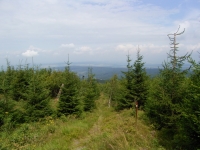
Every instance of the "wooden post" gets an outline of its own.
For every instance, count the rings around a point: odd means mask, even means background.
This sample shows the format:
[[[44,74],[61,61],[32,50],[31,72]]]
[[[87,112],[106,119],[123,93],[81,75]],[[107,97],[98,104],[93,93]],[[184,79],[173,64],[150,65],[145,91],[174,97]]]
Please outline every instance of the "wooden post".
[[[138,112],[138,101],[135,101],[135,107],[136,113],[135,117],[136,119],[136,126],[137,124]]]
[[[62,84],[57,95],[56,101],[57,100],[58,101],[60,97],[62,90],[62,89],[64,86],[64,84]]]

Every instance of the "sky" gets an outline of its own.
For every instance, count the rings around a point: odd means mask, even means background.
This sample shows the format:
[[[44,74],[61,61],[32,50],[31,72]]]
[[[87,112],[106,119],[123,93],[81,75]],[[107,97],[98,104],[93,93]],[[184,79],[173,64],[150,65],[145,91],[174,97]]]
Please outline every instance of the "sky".
[[[147,64],[162,64],[162,62],[167,61],[167,54],[170,50],[170,42],[167,35],[176,32],[179,27],[180,33],[185,29],[184,33],[176,38],[179,44],[179,56],[192,52],[193,59],[200,61],[200,33],[200,0],[0,0],[0,66],[5,65],[7,59],[13,65],[25,64],[33,62],[39,64],[44,64],[64,63],[68,61],[69,54],[69,61],[73,63],[86,63],[113,64],[126,64],[127,55],[130,54],[133,63],[136,58],[137,50],[140,49],[140,52],[143,57],[143,61]]]

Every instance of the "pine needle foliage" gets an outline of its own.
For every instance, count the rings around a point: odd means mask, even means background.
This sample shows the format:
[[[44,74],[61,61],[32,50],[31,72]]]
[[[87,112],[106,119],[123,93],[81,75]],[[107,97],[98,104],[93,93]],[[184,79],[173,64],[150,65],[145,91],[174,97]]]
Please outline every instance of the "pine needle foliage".
[[[72,72],[70,72],[68,68],[66,68],[63,74],[63,82],[64,86],[62,88],[62,92],[60,96],[58,110],[59,116],[64,115],[75,115],[79,116],[81,113],[82,112],[80,100],[78,94],[79,94],[80,84],[80,80],[76,74]]]
[[[10,98],[9,94],[11,89],[10,82],[10,74],[8,75],[6,71],[1,71],[0,88],[1,92],[0,99],[0,127],[5,124],[7,120],[6,120],[13,110],[13,103],[11,99]]]
[[[18,68],[13,71],[13,76],[11,86],[12,86],[11,95],[12,99],[17,101],[21,100],[25,100],[24,94],[26,91],[27,85],[28,87],[29,71],[28,72],[29,67],[27,66],[24,67],[20,65],[19,64]]]
[[[24,123],[24,114],[21,110],[20,108],[16,107],[16,102],[14,98],[13,100],[13,93],[14,88],[13,84],[15,79],[16,71],[13,66],[10,66],[10,64],[7,60],[7,68],[5,72],[5,70],[1,70],[0,73],[0,126],[2,130],[5,130],[9,132],[16,124],[20,123]]]
[[[140,51],[138,48],[137,54],[137,58],[132,66],[130,63],[131,63],[130,55],[127,56],[127,72],[123,72],[125,76],[124,79],[124,84],[126,89],[125,94],[125,98],[121,100],[119,104],[122,109],[127,108],[132,108],[135,101],[139,101],[139,106],[144,106],[144,104],[147,98],[147,90],[148,92],[147,83],[147,78],[146,71],[144,67],[143,57],[144,56],[140,55]]]
[[[133,70],[133,77],[132,86],[133,96],[135,101],[138,101],[139,107],[139,108],[143,107],[146,101],[148,94],[148,89],[147,80],[148,78],[146,73],[146,69],[144,68],[144,64],[146,63],[142,62],[143,58],[142,54],[141,56],[140,54],[140,50],[138,48],[137,54],[137,58],[135,62],[134,61]]]
[[[29,81],[26,92],[24,95],[26,98],[27,103],[26,110],[26,116],[27,114],[26,120],[27,122],[32,121],[36,121],[40,119],[41,118],[43,118],[52,114],[52,112],[49,105],[50,97],[50,93],[49,89],[47,89],[44,81],[46,80],[45,76],[44,76],[40,74],[40,70],[37,68],[30,68],[29,71]]]
[[[99,96],[100,94],[96,79],[95,80],[95,76],[92,72],[92,68],[88,68],[88,77],[86,81],[82,81],[86,84],[81,84],[85,87],[81,87],[84,89],[84,111],[91,111],[96,107],[95,102],[95,101]]]
[[[179,139],[181,139],[179,142],[181,141],[181,146],[182,144],[185,149],[197,150],[195,149],[200,149],[200,142],[199,144],[200,138],[200,63],[196,63],[194,60],[190,59],[189,61],[192,65],[192,74],[191,74],[189,79],[188,80],[188,94],[186,98],[185,97],[184,102],[182,106],[182,112],[181,119],[180,123],[181,131],[179,134]]]
[[[53,98],[57,97],[57,93],[58,94],[60,89],[60,85],[62,85],[62,80],[63,76],[61,71],[52,71],[51,74],[47,77],[48,85],[49,90],[50,88],[50,92],[51,98]]]
[[[125,75],[124,80],[124,85],[126,89],[125,93],[125,97],[122,99],[121,100],[118,104],[118,105],[122,105],[117,107],[122,109],[127,108],[132,108],[133,106],[134,97],[133,94],[134,96],[132,81],[133,83],[133,66],[131,65],[131,61],[129,53],[127,56],[127,72],[121,72]]]
[[[163,69],[161,69],[158,78],[153,79],[155,80],[154,85],[150,91],[150,94],[145,108],[147,115],[156,128],[161,131],[161,133],[165,135],[163,143],[168,149],[182,149],[176,137],[180,129],[179,125],[181,118],[181,108],[187,95],[187,86],[185,86],[188,69],[183,69],[182,67],[185,61],[189,58],[190,54],[186,54],[183,56],[177,56],[178,49],[176,41],[176,36],[180,35],[184,33],[184,31],[179,33],[178,34],[179,30],[173,34],[168,34],[170,41],[172,40],[170,53],[168,53],[169,62],[163,62]]]

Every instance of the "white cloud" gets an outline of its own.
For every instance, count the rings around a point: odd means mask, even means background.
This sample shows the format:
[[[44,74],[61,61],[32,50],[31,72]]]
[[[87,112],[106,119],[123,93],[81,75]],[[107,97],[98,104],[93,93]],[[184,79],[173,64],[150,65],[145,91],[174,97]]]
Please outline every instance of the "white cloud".
[[[76,46],[72,43],[68,44],[61,44],[61,46],[59,47],[64,48],[74,48]]]
[[[32,57],[38,55],[38,52],[37,52],[33,50],[27,50],[26,52],[22,53],[23,56],[28,57]]]
[[[190,27],[190,22],[188,21],[183,21],[185,22],[181,22],[180,25],[180,31],[183,31],[184,28],[187,29]]]
[[[138,48],[139,48],[142,53],[157,53],[157,54],[167,50],[168,48],[169,50],[169,46],[167,45],[162,45],[146,44],[141,45],[125,44],[121,44],[117,46],[115,50],[117,51],[121,51],[127,54],[129,51],[129,53],[133,53],[137,52]]]
[[[56,60],[58,62],[68,54],[78,60],[95,58],[95,56],[102,60],[110,60],[108,56],[112,55],[113,60],[119,60],[122,54],[126,56],[128,51],[131,53],[135,53],[139,47],[144,55],[148,55],[148,57],[153,57],[148,54],[155,54],[152,59],[156,61],[155,57],[160,58],[162,54],[169,51],[170,47],[167,34],[176,32],[178,25],[182,25],[180,31],[182,31],[182,28],[186,28],[186,32],[177,39],[177,42],[187,45],[191,45],[194,47],[187,47],[198,51],[198,45],[200,37],[200,23],[199,21],[200,11],[197,6],[184,9],[183,5],[176,5],[185,2],[175,2],[176,4],[171,7],[166,7],[161,4],[156,5],[156,1],[150,0],[145,2],[140,0],[66,0],[32,0],[26,1],[22,0],[14,1],[0,0],[0,20],[4,20],[4,24],[0,23],[0,43],[18,43],[16,44],[6,44],[0,45],[0,51],[2,51],[4,56],[5,51],[10,51],[11,53],[18,50],[20,55],[32,57],[30,56],[41,54],[37,59],[45,62],[48,58],[48,61]],[[25,44],[31,42],[35,45],[39,45],[44,49],[39,49],[31,47],[25,52],[19,51],[24,49]],[[69,43],[65,43],[64,41],[69,41]],[[101,50],[97,48],[101,46]]]
[[[86,52],[91,51],[91,48],[87,46],[82,46],[81,48],[80,46],[80,51]]]
[[[92,49],[90,47],[86,46],[83,46],[74,51],[75,54],[88,54],[92,55],[93,53]]]
[[[197,51],[200,52],[200,43],[198,43],[194,45],[185,45],[182,47],[186,47],[187,51],[189,52],[193,51]]]
[[[52,4],[58,3],[57,2],[57,0],[45,0],[45,2]]]
[[[42,50],[39,48],[37,48],[31,45],[28,49],[28,50],[25,51],[27,52],[23,52],[22,55],[23,56],[28,57],[32,57],[38,55],[38,51],[43,52],[47,52],[43,50]]]
[[[122,51],[127,53],[128,52],[133,52],[137,51],[137,46],[130,44],[121,44],[117,46],[116,49],[118,51]]]

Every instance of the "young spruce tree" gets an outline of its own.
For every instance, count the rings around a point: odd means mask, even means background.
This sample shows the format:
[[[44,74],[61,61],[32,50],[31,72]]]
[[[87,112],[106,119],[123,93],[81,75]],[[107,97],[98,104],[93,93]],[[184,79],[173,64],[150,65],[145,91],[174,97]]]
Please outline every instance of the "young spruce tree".
[[[47,87],[45,83],[46,78],[45,75],[41,74],[40,75],[40,70],[37,68],[30,68],[30,69],[26,71],[29,71],[29,82],[27,88],[26,93],[24,93],[24,97],[26,98],[27,104],[26,108],[27,110],[27,119],[26,117],[27,122],[30,121],[36,121],[40,119],[41,118],[43,118],[52,114],[52,111],[49,104],[50,98],[50,93],[49,89],[45,88]]]
[[[130,64],[131,60],[130,59],[130,55],[127,56],[127,63],[128,61],[127,68],[127,72],[123,72],[125,76],[125,88],[126,86],[125,98],[120,100],[121,101],[117,104],[119,105],[118,107],[122,109],[127,108],[132,108],[135,101],[137,101],[139,102],[139,106],[144,106],[144,104],[147,98],[147,90],[148,92],[147,83],[146,85],[147,78],[146,71],[144,67],[144,63],[142,61],[143,57],[144,56],[140,55],[140,52],[138,48],[137,54],[137,58],[133,65]]]
[[[179,141],[183,148],[184,147],[186,149],[197,150],[195,149],[200,149],[200,142],[199,144],[200,138],[200,63],[196,63],[194,60],[190,59],[190,63],[192,64],[192,71],[189,79],[188,80],[189,82],[188,87],[187,98],[185,98],[182,107],[181,117],[180,128],[181,129],[178,136],[180,140]]]
[[[185,86],[186,76],[189,69],[183,70],[182,66],[183,66],[184,62],[190,55],[187,54],[183,56],[177,56],[178,49],[176,39],[176,37],[184,33],[184,31],[178,34],[179,30],[173,34],[168,35],[171,42],[172,40],[170,53],[168,53],[169,62],[164,62],[163,67],[160,72],[159,78],[155,78],[155,84],[150,91],[150,95],[147,101],[145,109],[148,117],[150,118],[150,120],[159,131],[160,129],[164,136],[163,144],[168,149],[182,149],[178,143],[176,137],[180,127],[179,125],[181,117],[181,108],[186,97],[187,93],[187,86]]]
[[[132,86],[133,96],[135,101],[139,101],[138,102],[139,107],[143,107],[146,101],[148,92],[146,91],[148,91],[147,78],[146,69],[144,67],[144,62],[142,62],[143,58],[143,57],[144,56],[140,55],[140,51],[138,48],[137,54],[137,58],[135,62],[134,63],[132,73],[133,71],[133,77]]]
[[[81,114],[82,110],[80,101],[79,96],[80,84],[80,80],[76,74],[72,72],[70,72],[70,64],[68,60],[68,65],[65,69],[64,73],[63,74],[63,85],[62,90],[59,101],[58,111],[58,115],[71,115],[71,114],[79,116]]]
[[[93,77],[95,76],[92,72],[92,68],[88,68],[88,77],[86,81],[81,81],[84,83],[86,83],[81,85],[85,87],[81,87],[84,89],[84,99],[83,97],[84,101],[83,101],[84,103],[84,111],[90,111],[94,109],[96,107],[95,102],[95,101],[99,96],[100,95],[96,79]]]
[[[127,72],[122,72],[125,76],[123,82],[124,80],[124,85],[126,89],[125,93],[125,97],[119,100],[118,104],[117,108],[118,106],[118,109],[132,108],[133,106],[134,97],[133,94],[134,96],[132,81],[133,83],[133,66],[131,65],[131,61],[129,53],[127,56]]]

